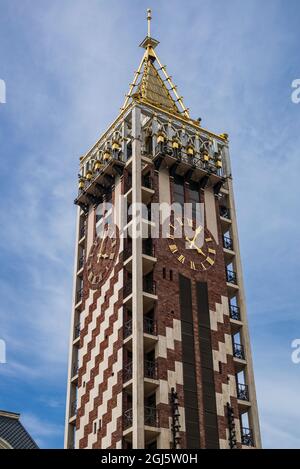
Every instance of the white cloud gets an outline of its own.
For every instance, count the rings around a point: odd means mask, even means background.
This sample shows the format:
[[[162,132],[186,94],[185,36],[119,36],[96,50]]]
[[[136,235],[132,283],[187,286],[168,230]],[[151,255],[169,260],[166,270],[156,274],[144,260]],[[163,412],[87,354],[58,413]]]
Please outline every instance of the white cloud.
[[[63,429],[63,425],[58,425],[50,423],[48,420],[42,419],[35,415],[30,413],[23,413],[21,416],[22,423],[28,432],[33,438],[36,442],[39,447],[43,448],[48,438],[54,437],[62,433]]]

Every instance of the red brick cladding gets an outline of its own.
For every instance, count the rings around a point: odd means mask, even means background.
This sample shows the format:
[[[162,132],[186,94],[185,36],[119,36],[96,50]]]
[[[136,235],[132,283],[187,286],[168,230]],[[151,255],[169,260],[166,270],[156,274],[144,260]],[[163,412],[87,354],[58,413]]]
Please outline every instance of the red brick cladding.
[[[199,406],[200,441],[201,447],[205,447],[203,406],[202,391],[201,365],[199,349],[199,341],[195,282],[199,281],[208,282],[209,307],[211,311],[215,311],[216,303],[221,303],[221,296],[227,296],[224,255],[222,245],[222,237],[219,216],[218,219],[218,229],[219,235],[217,253],[215,264],[212,268],[205,272],[193,272],[188,265],[182,265],[169,250],[166,239],[154,239],[157,262],[154,273],[158,298],[156,313],[158,331],[159,335],[166,335],[166,327],[172,327],[173,318],[180,320],[179,293],[179,286],[178,277],[179,273],[192,280],[192,300],[194,323],[195,357]],[[159,379],[167,379],[167,370],[175,370],[175,361],[182,361],[181,342],[176,342],[174,351],[168,350],[167,358],[158,358]],[[227,356],[227,364],[222,364],[222,373],[214,372],[216,392],[222,393],[222,383],[228,384],[228,374],[234,375],[234,366],[232,356]],[[231,334],[228,316],[224,316],[224,323],[218,323],[218,331],[211,330],[212,346],[215,351],[219,349],[218,342],[225,342],[224,334]],[[169,428],[170,407],[163,405],[159,405],[161,427]],[[226,423],[223,416],[218,416],[219,438],[226,439]],[[154,202],[159,202],[158,172],[154,170],[152,174],[155,191]],[[180,405],[184,407],[183,386],[178,386],[179,399]],[[238,415],[236,399],[232,398],[231,403],[234,407],[236,416]],[[173,190],[173,179],[170,178],[171,201]],[[200,191],[201,202],[204,202],[204,192]],[[219,213],[217,198],[216,200],[216,213]],[[163,269],[166,269],[166,279],[163,278]],[[170,280],[170,269],[173,273],[173,281]],[[183,433],[181,447],[185,445]]]

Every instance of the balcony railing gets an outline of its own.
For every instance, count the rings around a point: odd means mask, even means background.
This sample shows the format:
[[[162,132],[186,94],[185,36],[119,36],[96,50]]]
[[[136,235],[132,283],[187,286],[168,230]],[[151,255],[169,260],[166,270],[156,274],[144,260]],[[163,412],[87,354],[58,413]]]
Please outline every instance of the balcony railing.
[[[229,306],[230,314],[231,319],[240,321],[241,319],[240,310],[239,306],[230,304]]]
[[[150,256],[155,257],[155,251],[153,243],[151,238],[147,238],[149,239],[144,240],[142,244],[142,250],[143,254]]]
[[[239,400],[248,401],[249,401],[249,396],[248,385],[240,383],[237,383],[237,396]]]
[[[144,365],[144,377],[152,379],[157,379],[157,366],[156,361],[151,360],[145,360]]]
[[[226,249],[234,251],[233,250],[233,240],[231,238],[227,236],[223,236],[223,247]]]
[[[123,378],[124,382],[126,382],[132,379],[132,371],[133,367],[132,362],[129,362],[125,364],[123,370]]]
[[[82,239],[85,235],[85,225],[84,225],[80,227],[79,234],[79,239]]]
[[[83,184],[80,188],[79,190],[79,194],[83,193],[90,185],[94,183],[95,178],[107,168],[111,163],[115,161],[122,162],[124,163],[124,155],[122,151],[118,150],[112,150],[109,157],[106,161],[100,159],[101,167],[97,170],[92,171],[90,178],[86,178],[82,175],[81,180]]]
[[[132,408],[125,410],[123,415],[124,421],[124,428],[128,428],[132,426],[133,420],[133,413]]]
[[[132,179],[131,175],[127,175],[127,177],[125,181],[124,191],[125,195],[132,187]]]
[[[127,242],[125,245],[124,249],[123,254],[124,261],[131,257],[132,255],[132,243]]]
[[[156,361],[145,360],[144,363],[144,377],[152,379],[157,379],[157,368]],[[124,365],[123,370],[123,378],[124,382],[126,382],[132,379],[133,373],[133,366],[132,362],[129,362]]]
[[[149,239],[143,240],[142,245],[142,253],[146,255],[154,257],[155,255],[155,251],[154,246],[150,237]],[[123,256],[125,260],[132,256],[132,243],[130,242],[128,242],[125,244]]]
[[[156,295],[156,284],[152,279],[144,278],[143,285],[143,291],[152,294]]]
[[[226,269],[226,276],[227,282],[232,284],[237,285],[237,276],[236,272],[232,271],[233,270]]]
[[[153,406],[146,406],[144,409],[144,419],[145,425],[153,427],[157,427],[158,425],[158,418],[157,409]]]
[[[245,360],[245,353],[243,345],[238,343],[233,343],[233,353],[234,357],[240,359]]]
[[[79,367],[78,363],[74,363],[76,364],[73,364],[72,373],[72,377],[76,376],[78,373]]]
[[[189,165],[195,168],[204,170],[210,173],[218,174],[219,176],[223,176],[223,169],[220,167],[218,165],[219,158],[209,157],[209,162],[205,158],[204,153],[192,155],[186,153],[186,149],[184,147],[174,148],[170,144],[166,143],[161,143],[156,146],[155,153],[156,156],[165,155],[173,158]]]
[[[155,427],[159,426],[158,425],[158,415],[157,410],[155,407],[151,406],[145,406],[144,409],[144,424],[148,426]],[[133,423],[133,413],[132,408],[125,410],[123,416],[124,427],[125,429],[131,427]]]
[[[84,254],[83,254],[79,257],[78,262],[78,270],[79,270],[83,267],[85,258]]]
[[[142,186],[147,188],[149,189],[153,189],[153,184],[152,179],[151,177],[147,175],[148,176],[143,176],[142,179]]]
[[[125,298],[132,293],[132,279],[127,279],[125,283],[124,290],[124,296]]]
[[[132,319],[127,320],[124,324],[124,338],[126,338],[132,335]]]
[[[242,430],[242,434],[241,436],[242,440],[242,444],[248,446],[254,446],[254,440],[252,430],[248,428],[244,428],[243,426]]]
[[[221,217],[229,220],[231,219],[230,212],[229,208],[228,208],[225,206],[220,206],[219,209],[220,215]]]
[[[156,333],[156,321],[153,319],[148,317],[144,317],[144,332],[150,335],[155,335]]]
[[[72,417],[77,415],[77,402],[76,400],[72,402],[71,405],[71,415]]]
[[[144,333],[146,333],[150,335],[155,335],[156,333],[156,321],[151,318],[146,317],[144,318],[143,327]],[[124,338],[126,338],[132,335],[132,319],[128,319],[124,324]]]
[[[82,300],[83,294],[83,288],[79,288],[81,289],[77,290],[76,295],[76,303],[80,302]]]
[[[74,337],[75,339],[79,337],[80,335],[80,325],[79,323],[75,325],[74,330]]]

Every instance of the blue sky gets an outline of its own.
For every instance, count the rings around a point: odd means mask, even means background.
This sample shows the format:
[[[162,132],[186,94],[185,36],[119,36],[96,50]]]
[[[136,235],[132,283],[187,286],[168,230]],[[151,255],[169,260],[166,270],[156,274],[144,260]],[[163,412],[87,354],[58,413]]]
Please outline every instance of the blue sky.
[[[299,241],[300,228],[298,202],[300,198],[298,176],[300,172],[300,106],[291,102],[291,82],[300,76],[299,53],[299,29],[300,3],[296,0],[251,0],[179,1],[109,0],[0,0],[0,78],[6,81],[7,103],[0,106],[1,195],[0,200],[1,231],[0,236],[0,338],[7,342],[7,365],[0,364],[0,408],[21,412],[23,422],[42,448],[62,447],[74,243],[75,209],[73,202],[76,192],[78,159],[95,141],[117,114],[142,54],[138,46],[146,32],[145,11],[148,6],[153,8],[152,33],[161,43],[157,50],[194,117],[202,117],[203,126],[217,132],[229,132],[232,162],[259,406],[264,447],[300,448],[299,405],[300,366],[291,362],[291,340],[300,337],[299,285],[300,248]]]

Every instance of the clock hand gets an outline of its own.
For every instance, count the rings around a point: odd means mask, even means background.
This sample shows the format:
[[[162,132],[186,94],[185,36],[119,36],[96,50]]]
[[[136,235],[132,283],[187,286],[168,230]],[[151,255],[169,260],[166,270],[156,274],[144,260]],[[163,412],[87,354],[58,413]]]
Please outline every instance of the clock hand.
[[[199,225],[196,229],[194,237],[193,236],[192,242],[194,243],[196,238],[200,233],[202,230],[202,226]]]
[[[104,241],[106,237],[106,235],[104,235],[101,241],[100,249],[97,258],[98,256],[98,261],[96,262],[99,262],[99,260],[102,256],[102,250]]]
[[[202,249],[197,246],[196,247],[195,241],[198,235],[199,235],[203,228],[200,224],[197,228],[196,228],[194,237],[191,239],[190,239],[186,236],[185,238],[190,244],[193,247],[197,250],[197,252],[201,254],[206,257]]]
[[[202,254],[205,258],[206,256],[202,250],[201,248],[197,247],[194,241],[189,239],[188,237],[185,237],[186,241],[188,241],[189,242],[191,246],[195,248],[199,254]]]

